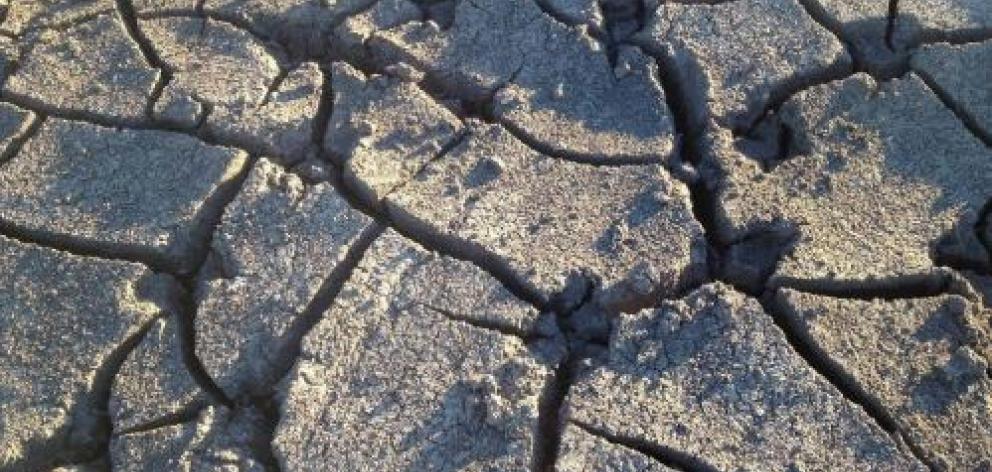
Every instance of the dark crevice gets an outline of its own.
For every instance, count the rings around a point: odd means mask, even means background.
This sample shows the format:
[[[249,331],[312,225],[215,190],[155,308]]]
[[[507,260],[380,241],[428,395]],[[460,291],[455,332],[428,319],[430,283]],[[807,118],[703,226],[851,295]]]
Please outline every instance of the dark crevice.
[[[263,154],[234,141],[222,140],[205,132],[180,126],[175,126],[168,123],[159,121],[153,122],[146,119],[136,122],[111,118],[83,111],[57,108],[28,96],[16,95],[5,89],[2,93],[3,102],[8,103],[44,116],[48,119],[57,119],[87,123],[98,126],[118,130],[171,132],[192,137],[208,145],[228,147],[244,151],[250,154]],[[203,102],[204,112],[200,122],[205,121],[213,107],[209,104]]]
[[[804,154],[796,145],[796,134],[790,124],[783,122],[777,108],[768,110],[753,124],[751,128],[735,138],[734,145],[741,155],[755,161],[764,173],[771,173],[781,164],[793,158]]]
[[[444,107],[463,120],[475,119],[488,124],[498,124],[508,131],[520,142],[536,152],[554,158],[577,163],[596,166],[615,166],[665,164],[669,156],[634,156],[591,154],[557,148],[537,138],[511,121],[498,116],[495,111],[495,96],[504,88],[515,81],[525,65],[521,64],[505,82],[497,85],[480,97],[473,98],[461,96],[452,96],[451,91],[439,80],[426,72],[424,79],[417,83],[418,87],[438,104]],[[379,67],[371,61],[363,62],[347,58],[334,58],[348,64],[369,77],[376,75],[392,75],[385,68]]]
[[[767,228],[754,231],[722,247],[720,266],[716,269],[717,279],[732,286],[737,290],[757,298],[763,293],[780,262],[790,250],[800,235],[791,228]]]
[[[375,219],[375,223],[367,228],[356,244],[352,246],[344,262],[336,267],[332,273],[324,282],[318,293],[294,322],[294,326],[290,328],[290,340],[285,344],[291,352],[285,352],[279,356],[280,372],[272,377],[275,382],[285,377],[299,358],[303,338],[320,320],[323,313],[332,303],[367,249],[382,232],[386,230],[389,220],[385,213],[361,203],[347,190],[342,188],[341,181],[333,182],[338,190],[353,207]],[[493,269],[493,264],[470,259],[451,254],[450,247],[443,244],[435,245],[424,244],[424,238],[412,236],[400,229],[394,228],[399,233],[430,250],[436,251],[447,256],[470,261],[499,280],[512,292],[520,298],[530,302],[537,307],[544,306],[543,302],[521,294],[519,289],[514,289],[515,282],[507,282],[508,279],[516,279],[515,273],[499,275],[500,269]],[[242,403],[256,404],[260,402],[273,402],[275,398],[274,385],[269,385],[252,392],[244,392],[233,402],[235,410]],[[275,429],[278,424],[278,410],[272,409],[267,415],[270,426],[266,437],[259,439],[258,444],[265,444],[270,448]],[[533,340],[533,335],[506,331],[504,333]],[[278,463],[265,461],[268,470],[278,470]],[[482,326],[473,322],[478,327],[495,329],[502,332],[505,326]],[[255,452],[263,459],[267,456],[260,450]]]
[[[416,85],[437,103],[450,111],[463,120],[475,119],[488,124],[498,124],[508,131],[520,142],[536,152],[554,158],[577,163],[596,166],[615,166],[665,164],[667,156],[652,157],[648,156],[634,156],[590,154],[557,148],[537,138],[511,121],[497,116],[495,110],[495,98],[499,91],[514,82],[523,68],[522,64],[506,81],[496,86],[479,98],[458,97],[450,96],[450,91],[440,81],[428,74]],[[367,76],[378,75],[390,75],[388,71],[371,64],[363,63],[345,58],[337,59],[347,63]]]
[[[495,104],[495,95],[499,88],[497,88],[483,99],[477,100],[456,99],[457,107],[447,107],[451,111],[463,121],[473,119],[480,122],[492,124],[497,122],[494,112]],[[434,93],[432,97],[436,103],[445,106],[445,102],[442,101],[443,93],[437,92],[431,87],[421,87],[426,93],[430,94]]]
[[[893,50],[900,47],[904,50],[911,50],[927,44],[936,43],[948,43],[958,45],[962,44],[983,42],[992,39],[992,27],[985,25],[974,27],[958,29],[944,29],[925,27],[916,14],[904,14],[900,12],[899,0],[889,0],[887,18],[886,39],[886,45]],[[975,16],[976,23],[984,23]],[[969,8],[980,8],[976,7],[962,7],[965,11]],[[908,30],[908,34],[898,35]],[[944,12],[931,12],[938,15]],[[900,44],[896,44],[896,39],[900,40]]]
[[[425,76],[416,84],[422,91],[433,99],[435,103],[447,109],[463,120],[474,119],[486,123],[498,123],[495,114],[495,96],[508,85],[514,82],[526,64],[522,60],[520,65],[504,82],[497,84],[490,90],[476,94],[479,96],[458,96],[447,86],[443,80],[426,71],[421,71]],[[367,74],[389,74],[388,67],[377,73],[378,66],[368,66],[362,71]]]
[[[149,97],[146,113],[150,128],[190,134],[205,142],[233,147],[254,147],[242,145],[234,140],[220,140],[206,130],[204,126],[215,105],[198,97],[190,97],[202,105],[203,112],[192,128],[195,132],[184,126],[155,118],[154,107],[161,98],[167,86],[173,81],[175,74],[174,68],[161,58],[150,39],[140,29],[138,18],[129,0],[116,0],[128,31],[149,64],[160,71],[160,75]],[[156,12],[155,14],[140,16],[145,20],[164,18],[186,17],[201,20],[201,37],[205,32],[207,19],[230,24],[235,28],[244,30],[264,43],[275,41],[248,28],[245,24],[207,17],[203,15],[201,2],[193,12],[179,11]],[[267,105],[290,72],[290,68],[280,64],[278,73],[268,85],[259,106]],[[251,149],[250,152],[257,154],[265,154],[262,149]],[[283,54],[275,53],[273,56],[282,58]],[[280,44],[281,52],[287,49]]]
[[[584,25],[588,23],[576,21],[566,17],[554,7],[550,0],[534,0],[534,2],[545,15],[566,26],[573,26]],[[589,26],[593,26],[590,22]]]
[[[537,430],[533,452],[533,459],[532,472],[554,472],[559,453],[564,426],[563,409],[565,400],[574,381],[577,365],[572,359],[566,358],[556,368],[546,386],[539,403],[539,412]]]
[[[921,32],[920,36],[915,43],[911,45],[914,48],[933,43],[947,43],[953,45],[960,45],[976,43],[980,43],[992,40],[992,28],[984,28],[982,29],[954,30],[950,31],[932,30]]]
[[[66,234],[57,233],[46,230],[29,228],[7,220],[0,218],[0,235],[24,243],[45,247],[80,256],[92,257],[114,261],[135,263],[144,265],[157,272],[174,273],[178,272],[178,265],[175,261],[169,260],[145,247],[134,245],[127,245],[90,240]]]
[[[33,112],[51,119],[57,119],[80,122],[117,130],[170,132],[185,135],[198,140],[207,145],[226,147],[242,151],[254,155],[265,155],[270,154],[266,150],[252,144],[235,139],[220,137],[203,126],[212,112],[214,107],[209,103],[197,100],[203,107],[203,112],[193,128],[179,125],[165,121],[144,119],[136,122],[98,115],[83,111],[60,109],[51,106],[32,97],[13,94],[3,89],[1,102],[8,103]]]
[[[0,166],[17,155],[25,144],[39,132],[46,118],[46,115],[34,113],[34,115],[21,133],[13,137],[7,147],[0,155]]]
[[[952,293],[970,297],[971,293],[959,277],[950,271],[938,271],[933,273],[906,275],[877,280],[828,280],[775,277],[770,282],[771,288],[783,287],[813,294],[838,298],[864,300],[890,300],[933,297],[943,294]]]
[[[521,280],[505,261],[481,247],[446,236],[410,215],[396,218],[395,211],[376,210],[356,196],[352,186],[337,184],[353,206],[395,226],[401,234],[433,250],[474,263],[495,276],[517,296],[541,308],[549,306],[542,293]],[[287,341],[287,352],[278,353],[280,370],[284,376],[299,356],[302,339],[320,320],[372,242],[386,229],[381,222],[369,226],[349,250],[345,260],[335,268],[294,323]],[[541,399],[534,471],[554,471],[564,424],[562,408],[581,361],[589,355],[570,345],[567,358],[557,367]],[[847,398],[861,406],[884,430],[897,434],[897,425],[880,406],[832,361],[789,329],[788,322],[766,301],[766,307],[797,351]],[[195,281],[206,257],[209,241],[196,255],[195,271],[181,278],[185,291],[179,332],[184,362],[199,386],[216,401],[230,407],[237,407],[208,375],[194,352]],[[672,112],[684,162],[699,166],[705,125],[689,104],[687,86],[674,76],[676,68],[664,68],[662,79]],[[93,248],[71,238],[34,233],[0,221],[0,233],[79,254],[143,263],[157,269],[169,268],[144,251],[130,252],[117,246]],[[933,295],[947,291],[949,281],[935,287],[930,279],[887,287],[815,287],[799,281],[786,283],[816,293],[853,298],[901,298]],[[685,453],[638,439],[615,435],[583,423],[572,421],[576,426],[607,441],[641,452],[668,466],[684,471],[716,471],[713,467]],[[716,239],[717,200],[701,181],[689,183],[694,216],[704,227],[713,269],[728,248]],[[171,79],[171,72],[139,29],[133,7],[129,0],[117,0],[117,7],[128,30],[149,63],[163,72],[149,103],[151,108]],[[655,163],[661,160],[603,158],[561,152],[528,137],[525,130],[515,128],[510,122],[501,124],[531,148],[549,156],[594,165],[621,165]],[[150,327],[150,323],[119,346],[100,368],[95,390],[102,400],[109,399],[109,387],[121,365]],[[313,141],[320,145],[333,108],[329,73],[324,73],[323,96],[314,122]],[[118,433],[127,434],[190,421],[200,412],[197,406]],[[271,427],[259,443],[271,444],[279,412],[271,395],[246,400],[264,412]],[[447,317],[522,338],[528,335],[500,325],[471,320],[427,305]],[[576,329],[565,321],[578,310],[590,304],[591,287],[573,307],[558,316],[560,327],[567,333]],[[494,122],[491,103],[473,102],[462,108]],[[611,61],[615,61],[616,50],[616,16],[607,15]],[[232,188],[215,207],[222,211],[211,217],[210,240],[223,209],[238,191]],[[270,448],[256,448],[255,453],[270,470],[279,466]],[[893,6],[898,0],[891,0],[886,42],[891,48],[895,17]],[[985,207],[979,225],[989,225],[992,202]],[[109,443],[109,416],[100,426],[100,435]],[[638,1],[639,8],[633,18],[643,28],[644,5]],[[270,87],[266,100],[286,75],[283,70]],[[792,93],[788,93],[767,108],[774,111]],[[28,137],[40,128],[43,117],[32,124]],[[455,140],[434,159],[440,158],[461,140]],[[84,122],[103,120],[80,113]],[[238,189],[246,176],[250,163],[237,181]],[[601,334],[595,335],[592,344],[604,344]],[[203,14],[203,0],[196,4],[197,14]],[[988,147],[992,140],[975,133]],[[986,237],[982,242],[992,254],[992,246]],[[961,117],[960,113],[943,97],[944,102]],[[765,272],[759,276],[764,280],[772,274]],[[259,36],[244,25],[235,24]],[[820,83],[814,81],[799,88]],[[3,155],[0,163],[11,156]]]
[[[422,220],[398,207],[387,203],[385,210],[385,216],[391,227],[404,236],[431,250],[452,258],[469,262],[480,268],[499,281],[514,296],[531,304],[541,311],[547,304],[547,296],[531,283],[516,272],[505,259],[479,244],[446,234],[429,223]]]
[[[194,318],[197,304],[190,295],[198,277],[191,277],[183,281],[187,284],[184,321],[180,326],[182,351],[187,367],[199,386],[217,402],[239,413],[250,408],[261,414],[261,429],[249,432],[249,447],[253,455],[267,471],[280,471],[280,465],[271,447],[279,421],[278,399],[275,385],[289,373],[299,358],[304,337],[315,327],[334,300],[369,247],[386,228],[381,224],[374,223],[366,227],[349,249],[343,259],[331,272],[318,289],[315,296],[292,322],[280,346],[273,354],[272,370],[267,377],[265,385],[254,385],[251,391],[236,392],[236,396],[232,398],[209,376],[195,352]]]
[[[691,207],[694,218],[699,222],[703,229],[706,242],[706,252],[708,273],[705,279],[714,280],[721,266],[727,247],[721,243],[717,235],[717,219],[718,199],[706,186],[705,182],[699,181],[689,185]]]
[[[642,44],[643,49],[658,61],[661,74],[661,82],[673,116],[681,159],[707,178],[696,175],[685,181],[689,187],[694,216],[704,228],[709,255],[710,280],[722,280],[745,292],[756,296],[763,292],[770,278],[775,285],[788,286],[807,291],[849,298],[901,298],[932,295],[949,291],[959,291],[955,279],[947,274],[937,277],[931,275],[911,276],[875,281],[830,282],[783,278],[772,278],[778,262],[794,244],[797,234],[794,230],[773,228],[754,232],[738,240],[729,242],[720,237],[719,222],[719,200],[713,187],[715,182],[711,173],[720,173],[704,157],[713,145],[707,124],[705,100],[698,96],[698,87],[692,73],[696,66],[688,59],[673,56],[667,51],[654,49]],[[772,101],[766,114],[772,113],[791,96],[803,89],[842,78],[853,73],[851,69],[837,65],[809,79],[795,82],[796,89]],[[778,159],[787,159],[793,151],[788,128],[778,130]],[[750,260],[763,254],[762,261]]]
[[[933,256],[934,264],[940,267],[948,267],[960,272],[969,272],[983,276],[992,276],[992,198],[980,208],[974,226],[966,230],[972,232],[978,247],[972,247],[968,253],[962,254],[956,254],[954,250],[950,253],[941,253],[939,243]],[[950,240],[952,245],[961,244],[952,237]],[[967,234],[959,237],[968,238]]]
[[[820,2],[822,0],[798,0],[799,3],[811,19],[821,27],[828,31],[844,45],[849,54],[856,62],[859,61],[859,57],[850,41],[843,32],[843,25],[830,15]],[[856,63],[856,69],[863,70]]]
[[[109,456],[110,439],[113,432],[113,425],[110,417],[109,404],[114,380],[130,353],[136,348],[159,317],[155,317],[147,322],[115,348],[103,361],[95,374],[90,393],[92,403],[75,411],[70,430],[70,443],[76,438],[82,439],[87,443],[75,445],[79,448],[79,457],[73,458],[73,462],[96,460],[101,456]]]
[[[762,121],[775,114],[781,107],[785,103],[803,91],[848,78],[858,72],[857,68],[846,65],[843,61],[839,61],[826,68],[810,74],[791,77],[773,88],[762,112],[756,115],[750,123],[745,123],[733,130],[735,136],[750,135]]]
[[[778,292],[768,292],[761,299],[764,311],[770,315],[796,353],[800,355],[808,365],[834,386],[847,400],[861,407],[883,431],[892,434],[898,430],[897,423],[878,401],[878,400],[867,392],[838,364],[813,341],[804,335],[802,328],[787,313],[790,308]]]
[[[702,226],[706,247],[706,273],[687,284],[675,295],[684,296],[700,286],[718,278],[728,249],[719,237],[719,198],[711,186],[711,180],[701,175],[708,165],[704,156],[712,145],[706,102],[700,95],[697,84],[690,78],[699,66],[690,59],[681,59],[669,55],[667,51],[650,50],[642,46],[641,49],[654,57],[658,64],[660,81],[672,116],[677,143],[676,152],[679,160],[671,165],[672,176],[684,183],[689,191],[691,209],[694,219]]]
[[[323,318],[325,311],[329,309],[369,247],[387,228],[379,222],[374,222],[365,228],[348,249],[344,257],[324,280],[314,296],[303,309],[300,314],[293,319],[279,347],[272,355],[273,372],[267,377],[276,383],[289,373],[297,361],[301,353],[303,339]],[[248,394],[270,395],[274,385],[266,385]]]
[[[643,439],[616,434],[577,420],[570,420],[570,423],[590,434],[611,443],[637,452],[651,458],[667,467],[683,472],[718,472],[717,468],[705,462],[700,458],[667,446],[652,443]]]
[[[539,405],[538,432],[535,438],[533,472],[555,472],[566,421],[565,414],[565,403],[570,390],[583,366],[600,358],[606,350],[612,328],[612,316],[600,308],[594,297],[597,290],[598,281],[577,273],[570,278],[565,289],[553,297],[550,304],[557,328],[562,337],[565,353],[545,387]]]
[[[900,0],[888,0],[888,5],[886,23],[885,36],[884,40],[886,45],[890,51],[896,51],[896,47],[894,43],[894,36],[898,20],[899,10],[898,4]]]
[[[184,290],[181,303],[182,308],[180,314],[177,318],[177,342],[180,348],[184,364],[194,382],[215,402],[228,407],[233,407],[232,401],[207,372],[196,353],[195,344],[196,337],[195,330],[195,319],[197,311],[197,300],[195,299],[196,283],[193,277],[188,277],[181,280]]]
[[[357,177],[351,174],[347,160],[344,161],[343,186],[348,189],[350,194],[359,199],[364,207],[383,209],[386,201],[391,195],[399,191],[411,182],[418,180],[434,163],[444,158],[454,149],[463,143],[472,134],[469,129],[463,128],[451,139],[442,146],[434,155],[418,168],[410,178],[391,189],[379,200],[375,200],[370,191],[364,187],[364,183]]]
[[[932,471],[940,470],[932,462],[926,459],[927,455],[902,432],[897,421],[875,396],[866,390],[839,364],[830,357],[814,340],[809,337],[797,318],[789,315],[791,308],[781,292],[768,292],[760,299],[764,309],[772,318],[796,353],[803,357],[804,361],[849,401],[858,406],[874,421],[877,426],[895,438],[897,443],[906,444],[914,456]]]
[[[577,163],[596,166],[615,166],[638,165],[665,164],[668,156],[653,157],[649,156],[636,156],[589,154],[576,151],[569,151],[557,148],[550,144],[542,141],[531,134],[525,129],[508,120],[496,118],[500,125],[512,134],[516,139],[537,152],[554,158]]]
[[[898,0],[887,0],[887,12],[884,18],[878,17],[861,21],[866,25],[877,25],[885,31],[876,31],[872,27],[872,33],[859,37],[850,37],[843,31],[846,26],[830,16],[820,4],[821,0],[798,0],[814,20],[832,33],[845,44],[850,56],[854,59],[854,72],[867,72],[878,81],[885,81],[904,76],[909,70],[910,52],[924,45],[934,43],[966,44],[986,41],[992,39],[992,28],[972,28],[957,30],[944,30],[924,28],[915,16],[901,14]],[[870,58],[872,51],[877,52],[888,52],[889,58]],[[852,42],[859,44],[856,48]]]
[[[3,56],[4,66],[0,70],[0,91],[6,89],[5,85],[9,79],[15,75],[25,57],[24,49],[28,49],[28,47],[18,47],[17,39],[11,39],[12,45],[5,46],[1,49],[6,49],[8,46],[14,48],[17,54],[17,57],[7,57],[6,54],[2,54]],[[0,38],[2,38],[3,34],[0,34]]]
[[[313,122],[311,140],[315,149],[323,149],[325,132],[327,132],[333,112],[334,106],[333,97],[332,78],[330,68],[323,65],[320,66],[322,80],[320,98]]]
[[[604,308],[596,297],[600,287],[599,280],[583,274],[578,274],[571,277],[562,293],[552,299],[552,306],[556,308],[554,312],[557,327],[564,339],[569,361],[575,363],[596,358],[608,347],[610,337],[613,331],[617,312]]]
[[[211,195],[204,200],[198,213],[194,215],[190,237],[192,241],[187,254],[180,256],[167,255],[168,249],[156,250],[142,245],[101,241],[69,234],[59,233],[40,228],[31,228],[0,218],[0,234],[22,242],[43,246],[78,255],[143,264],[158,272],[168,273],[181,278],[193,271],[206,256],[212,230],[227,203],[233,199],[243,181],[246,178],[254,158],[249,158],[236,177],[228,181],[220,183]],[[35,111],[39,116],[33,131],[26,134],[25,140],[40,129],[42,121],[48,118],[42,113]]]
[[[590,19],[584,21],[568,18],[563,13],[559,11],[551,4],[549,0],[535,0],[535,2],[545,15],[562,24],[570,27],[579,26],[586,26],[588,33],[596,40],[605,45],[609,40],[607,32],[601,26]]]
[[[212,193],[202,202],[201,207],[193,219],[191,235],[192,242],[186,262],[180,267],[177,275],[181,277],[196,274],[204,264],[207,259],[215,230],[219,224],[225,209],[234,199],[242,188],[257,160],[257,156],[249,155],[236,175],[229,180],[220,182]]]
[[[691,74],[698,66],[694,64],[679,64],[680,61],[663,50],[652,50],[642,47],[645,52],[655,59],[658,65],[659,77],[673,120],[677,144],[676,152],[681,162],[671,165],[674,169],[680,165],[690,168],[689,172],[672,172],[673,176],[683,181],[689,189],[691,208],[695,219],[702,226],[706,242],[707,274],[700,283],[715,279],[725,248],[718,238],[718,199],[705,180],[697,173],[705,164],[703,156],[707,145],[707,110],[705,102],[700,96],[696,86],[685,74]]]
[[[396,76],[386,68],[381,67],[373,61],[363,61],[359,58],[349,57],[332,57],[320,62],[322,77],[320,100],[313,122],[311,140],[317,157],[333,166],[340,176],[344,176],[345,166],[341,164],[348,160],[343,156],[332,156],[324,148],[325,135],[332,119],[334,107],[333,94],[333,80],[329,65],[333,62],[340,62],[345,63],[369,78],[376,76]],[[352,205],[366,213],[375,212],[374,208],[381,206],[381,202],[374,201],[366,196],[363,189],[350,188],[342,194],[349,199]],[[437,103],[460,116],[461,110],[452,109],[449,103],[440,97],[444,93],[436,89],[431,89],[426,80],[415,84]],[[431,162],[443,156],[465,136],[460,134],[453,141],[448,143],[432,158]],[[346,180],[341,180],[339,187],[351,186]],[[423,166],[417,172],[418,174],[427,166]],[[351,192],[360,192],[353,196]]]
[[[518,338],[526,343],[536,340],[535,335],[513,326],[494,321],[468,316],[450,311],[443,308],[434,306],[426,303],[418,302],[417,304],[450,320],[457,322],[466,324],[481,329],[498,333],[502,335],[514,337]]]
[[[401,235],[427,249],[448,257],[468,262],[479,268],[500,282],[511,294],[541,310],[547,305],[547,296],[525,279],[521,278],[505,259],[476,243],[446,234],[428,223],[387,202],[380,206],[369,206],[367,199],[359,196],[350,184],[345,184],[340,178],[340,169],[336,167],[339,178],[333,182],[339,192],[352,207],[373,218],[378,222],[391,228]]]
[[[547,302],[546,295],[518,275],[505,260],[480,245],[445,234],[426,222],[398,208],[391,208],[388,202],[388,196],[381,201],[374,201],[360,188],[356,188],[358,183],[346,177],[346,171],[340,161],[326,154],[322,146],[318,146],[318,155],[334,170],[331,182],[350,206],[427,249],[452,258],[468,262],[479,268],[497,280],[514,296],[542,310]],[[470,135],[468,130],[463,130],[456,138],[446,143],[430,161],[430,163],[442,158]],[[322,119],[325,123],[330,121],[333,107],[330,75],[326,78],[322,102],[327,117]],[[344,60],[368,76],[381,72]],[[429,163],[421,167],[407,183],[414,180],[428,167]],[[322,140],[327,124],[318,125]],[[403,184],[389,193],[402,188]]]
[[[196,298],[198,282],[206,265],[215,232],[221,221],[224,211],[239,193],[251,170],[254,166],[255,158],[251,157],[236,178],[224,184],[225,188],[218,188],[210,205],[214,209],[201,219],[202,239],[195,253],[194,270],[181,275],[179,280],[184,289],[181,300],[182,311],[177,318],[177,334],[184,364],[197,385],[216,402],[231,408],[232,401],[210,376],[197,356],[195,346],[195,320],[198,309],[198,302]]]
[[[132,119],[111,117],[88,111],[64,108],[60,108],[30,95],[16,93],[5,87],[2,92],[3,101],[48,117],[73,121],[85,122],[103,127],[123,129],[142,130],[161,130],[161,126],[154,126],[143,118]]]
[[[427,162],[420,166],[408,182],[420,178],[428,169],[432,164],[446,157],[449,153],[462,144],[470,137],[471,133],[467,128],[463,128],[450,140],[442,146],[434,156]],[[394,191],[402,187],[403,186],[397,187]]]
[[[758,125],[778,111],[785,102],[804,90],[847,78],[855,74],[867,70],[860,55],[844,35],[842,31],[843,27],[833,19],[817,0],[799,0],[800,5],[811,19],[821,27],[831,33],[845,48],[846,56],[851,62],[847,65],[845,60],[839,59],[824,68],[805,74],[796,74],[776,84],[770,92],[768,98],[765,102],[762,112],[754,116],[749,123],[743,123],[732,130],[735,136],[749,135],[753,133]]]
[[[220,210],[212,214],[204,223],[209,229],[207,239],[197,253],[196,270],[178,279],[184,288],[181,297],[181,313],[177,316],[178,322],[177,336],[184,363],[193,380],[209,397],[212,401],[233,410],[237,415],[250,406],[262,415],[260,429],[242,432],[249,436],[248,448],[266,471],[280,471],[279,465],[271,446],[278,423],[278,409],[271,391],[257,396],[253,393],[235,398],[230,397],[207,372],[196,352],[195,318],[199,307],[196,298],[198,284],[207,276],[209,251],[217,227],[220,223],[223,212],[240,191],[256,160],[253,156],[237,179],[229,184],[231,189],[223,194],[223,201],[215,205]],[[315,304],[331,302],[323,300],[328,282],[326,280],[317,297],[294,323],[290,330],[289,343],[294,343],[297,351],[303,335],[301,324],[313,326],[316,322],[311,314],[315,309]],[[162,419],[163,422],[182,423],[184,419],[193,419],[201,410],[195,406],[187,410]],[[350,250],[341,266],[351,266],[356,258]],[[290,359],[285,370],[289,370],[293,359]],[[332,274],[339,272],[337,267]]]
[[[171,68],[161,58],[150,40],[145,36],[138,23],[138,19],[131,0],[115,0],[117,10],[127,31],[136,45],[137,45],[148,65],[161,70],[163,75],[168,79],[171,75]]]
[[[794,157],[799,153],[793,147],[794,139],[794,134],[795,134],[790,126],[784,123],[780,123],[780,126],[778,138],[778,152],[775,158],[775,162],[780,163]],[[773,166],[765,170],[769,172],[773,170]]]
[[[798,239],[800,233],[793,227],[769,226],[754,230],[737,239],[717,246],[720,251],[719,266],[714,268],[714,279],[730,285],[739,291],[758,298],[767,291],[779,288],[788,288],[808,293],[837,298],[864,300],[890,300],[933,297],[944,294],[955,294],[971,299],[976,296],[964,278],[944,266],[959,270],[969,270],[978,274],[985,273],[984,266],[980,268],[955,266],[940,260],[935,261],[936,269],[930,272],[860,280],[852,279],[812,279],[782,276],[775,273],[781,260],[788,255]],[[981,233],[981,218],[974,231]]]
[[[171,412],[141,424],[114,432],[114,436],[120,436],[147,432],[166,427],[178,425],[195,421],[204,408],[208,405],[202,401],[195,401],[177,412]]]
[[[708,113],[705,102],[695,84],[689,78],[690,71],[699,69],[697,64],[680,64],[680,60],[663,50],[641,47],[644,52],[655,59],[658,65],[660,82],[673,119],[674,130],[679,144],[678,149],[683,161],[696,167],[702,162],[702,140],[706,133]]]
[[[629,39],[642,30],[645,26],[649,9],[645,5],[644,0],[597,0],[604,19],[605,33],[596,38],[605,43],[608,60],[612,67],[616,67],[620,46],[624,45]]]
[[[403,236],[430,250],[449,257],[471,263],[497,280],[513,295],[543,311],[548,297],[513,270],[507,261],[479,244],[448,235],[424,221],[389,203],[389,194],[379,202],[372,199],[356,179],[348,177],[345,166],[339,160],[327,155],[322,146],[317,149],[322,160],[330,164],[334,170],[332,184],[351,207],[371,217],[381,224],[391,228]],[[429,167],[430,163],[443,158],[469,136],[470,130],[463,130],[460,134],[444,145],[432,159],[418,170],[413,177],[389,192],[394,193],[408,183],[415,180]],[[330,79],[326,79],[327,87],[323,100],[328,117],[324,120],[329,122],[332,107],[330,89]],[[363,70],[368,76],[377,72]]]
[[[974,116],[961,104],[955,102],[950,93],[942,88],[933,77],[923,70],[914,69],[914,71],[924,82],[928,87],[949,110],[956,116],[966,129],[987,147],[992,148],[992,132],[985,130]]]
[[[259,105],[260,108],[265,106],[271,101],[273,94],[277,93],[288,75],[290,69],[287,67],[280,66],[277,74],[269,84],[263,97]]]
[[[441,30],[446,30],[451,27],[454,21],[458,0],[411,0],[421,11],[422,18],[421,21],[432,21],[438,25]]]
[[[662,287],[656,287],[649,295],[635,297],[628,303],[615,306],[619,312],[630,314],[637,313],[643,310],[657,308],[670,301],[683,299],[704,286],[716,280],[721,266],[722,247],[719,252],[716,246],[706,242],[704,233],[703,248],[706,260],[690,262],[678,276],[677,283],[667,291]],[[698,222],[699,215],[693,207],[694,218]]]
[[[166,89],[170,84],[172,79],[171,74],[167,76],[166,74],[160,73],[148,97],[145,108],[145,116],[150,121],[156,121],[155,107],[163,95]]]
[[[992,264],[992,199],[989,199],[983,207],[979,214],[980,215],[977,221],[975,228],[978,240],[985,249],[986,253],[986,257]],[[983,271],[987,275],[992,275],[992,266]]]
[[[8,79],[17,74],[20,69],[34,49],[42,43],[39,38],[33,38],[30,40],[21,40],[15,37],[14,46],[17,56],[9,61],[6,66],[5,72],[6,74],[0,82],[0,85],[5,85]],[[5,96],[8,88],[4,86],[1,90]]]
[[[278,399],[273,395],[265,395],[267,396],[251,397],[245,400],[245,405],[238,405],[239,410],[250,406],[256,414],[260,414],[259,423],[255,426],[259,429],[254,430],[247,445],[253,457],[260,462],[265,472],[277,472],[281,470],[280,463],[272,447],[280,417]]]
[[[932,257],[934,264],[938,267],[944,267],[953,269],[959,271],[965,271],[972,272],[978,275],[989,275],[992,271],[992,265],[989,264],[992,259],[992,254],[985,248],[988,246],[979,239],[978,243],[980,247],[979,251],[981,255],[977,258],[970,255],[946,254],[937,253]]]
[[[495,85],[492,89],[473,97],[452,95],[452,91],[444,83],[443,79],[439,79],[426,71],[423,79],[417,84],[420,89],[434,100],[438,105],[443,106],[463,120],[474,119],[486,123],[496,123],[497,119],[495,115],[495,96],[508,85],[514,82],[524,66],[524,62],[512,73],[506,81]]]
[[[202,112],[192,127],[197,132],[197,136],[201,139],[208,137],[207,131],[205,126],[215,108],[213,104],[205,101],[196,100],[202,106]],[[225,146],[236,147],[229,144],[224,144]],[[209,137],[212,141],[217,142],[215,139]]]

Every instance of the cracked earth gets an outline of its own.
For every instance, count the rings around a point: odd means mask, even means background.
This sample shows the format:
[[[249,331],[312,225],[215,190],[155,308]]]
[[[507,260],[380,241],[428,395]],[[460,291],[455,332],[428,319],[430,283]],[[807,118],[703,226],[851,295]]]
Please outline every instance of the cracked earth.
[[[3,0],[0,5],[0,465],[2,471],[681,471],[992,471],[992,1],[971,0]]]

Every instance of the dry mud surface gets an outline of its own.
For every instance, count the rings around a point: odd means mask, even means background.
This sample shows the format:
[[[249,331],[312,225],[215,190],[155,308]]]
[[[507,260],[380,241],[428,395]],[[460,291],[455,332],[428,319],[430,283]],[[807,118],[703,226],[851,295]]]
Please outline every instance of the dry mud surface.
[[[0,25],[0,471],[472,471],[485,472],[992,471],[992,1],[963,0],[4,0]]]

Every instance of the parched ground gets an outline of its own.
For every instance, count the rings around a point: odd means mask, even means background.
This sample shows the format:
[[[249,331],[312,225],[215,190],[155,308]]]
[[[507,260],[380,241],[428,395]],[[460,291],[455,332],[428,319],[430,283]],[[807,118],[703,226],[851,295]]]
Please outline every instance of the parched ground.
[[[0,471],[475,471],[479,472],[992,471],[992,1],[977,0],[4,0],[0,27]]]

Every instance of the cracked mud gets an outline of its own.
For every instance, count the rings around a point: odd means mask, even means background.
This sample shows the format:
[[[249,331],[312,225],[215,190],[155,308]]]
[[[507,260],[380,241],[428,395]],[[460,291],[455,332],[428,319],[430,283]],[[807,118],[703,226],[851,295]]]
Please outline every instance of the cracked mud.
[[[982,0],[9,0],[0,8],[0,471],[620,471],[992,471],[992,3]]]

